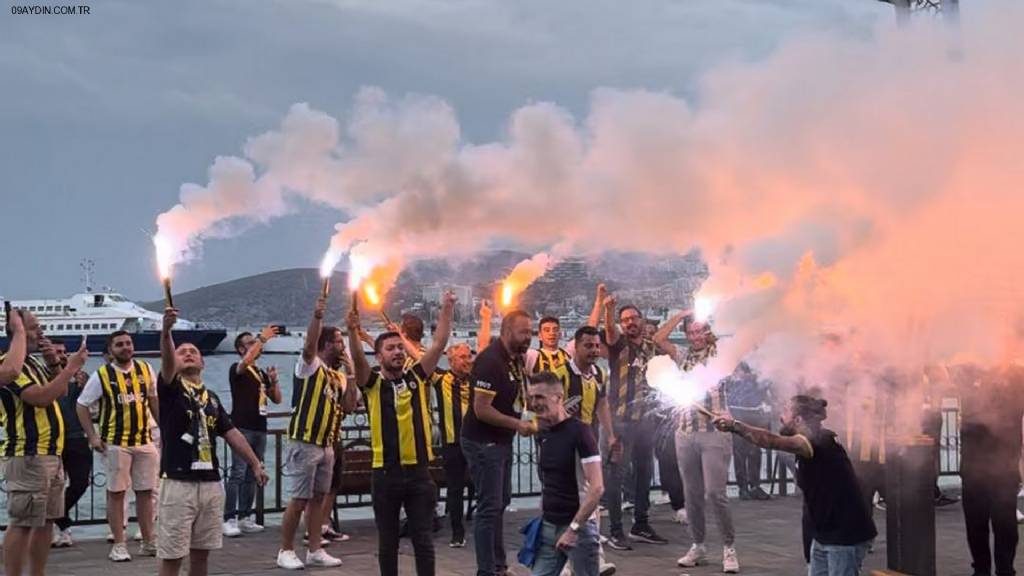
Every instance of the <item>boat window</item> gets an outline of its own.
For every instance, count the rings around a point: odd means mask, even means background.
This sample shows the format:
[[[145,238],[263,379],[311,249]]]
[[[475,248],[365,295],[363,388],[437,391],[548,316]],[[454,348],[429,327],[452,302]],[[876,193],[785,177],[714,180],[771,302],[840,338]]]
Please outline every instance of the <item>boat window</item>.
[[[82,328],[81,325],[82,324],[75,324],[74,327],[75,330],[80,330]]]
[[[46,307],[46,311],[53,311],[54,309],[55,308],[51,305],[47,306]]]

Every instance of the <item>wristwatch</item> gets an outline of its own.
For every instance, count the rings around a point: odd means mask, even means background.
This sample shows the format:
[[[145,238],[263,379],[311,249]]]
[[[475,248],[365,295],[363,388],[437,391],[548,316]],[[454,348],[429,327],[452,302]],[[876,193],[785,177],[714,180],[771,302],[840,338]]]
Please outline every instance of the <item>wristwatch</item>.
[[[569,530],[570,530],[575,533],[579,533],[581,526],[578,522],[574,521],[572,521],[569,526]]]

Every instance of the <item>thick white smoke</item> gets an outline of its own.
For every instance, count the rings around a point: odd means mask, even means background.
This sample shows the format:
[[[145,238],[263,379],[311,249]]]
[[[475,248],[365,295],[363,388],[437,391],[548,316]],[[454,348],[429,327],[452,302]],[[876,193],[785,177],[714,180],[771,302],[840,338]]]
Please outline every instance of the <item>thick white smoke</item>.
[[[858,332],[858,353],[869,352],[881,363],[910,365],[962,356],[990,360],[1010,354],[1021,312],[1024,259],[1019,215],[1024,213],[1024,172],[1017,157],[1024,139],[1024,59],[1020,59],[1024,8],[996,2],[954,33],[937,23],[897,30],[884,24],[869,38],[804,37],[792,39],[763,61],[720,68],[705,76],[693,100],[646,90],[595,89],[587,116],[580,120],[553,103],[536,103],[513,111],[500,142],[464,142],[453,109],[437,98],[413,96],[394,101],[375,88],[360,92],[343,133],[335,120],[302,104],[292,107],[279,130],[250,140],[245,159],[217,159],[208,186],[184,186],[181,204],[159,217],[159,229],[185,255],[205,238],[225,234],[240,223],[270,219],[289,210],[289,195],[299,195],[341,209],[352,217],[338,225],[329,250],[338,259],[355,246],[360,258],[386,266],[388,273],[376,282],[385,289],[405,263],[415,258],[468,255],[499,244],[585,255],[607,250],[681,252],[699,245],[710,258],[711,277],[703,292],[718,299],[717,327],[734,335],[720,344],[720,355],[733,362],[755,350],[764,370],[794,372],[802,359],[819,351],[821,331]]]

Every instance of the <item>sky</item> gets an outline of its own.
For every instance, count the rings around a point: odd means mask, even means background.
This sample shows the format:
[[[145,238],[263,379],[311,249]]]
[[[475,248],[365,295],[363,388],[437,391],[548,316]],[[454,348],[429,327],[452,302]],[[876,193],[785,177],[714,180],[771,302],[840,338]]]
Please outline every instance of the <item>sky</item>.
[[[278,127],[292,105],[301,102],[341,120],[350,114],[355,96],[363,87],[376,87],[391,95],[420,94],[440,98],[453,108],[465,143],[488,142],[503,137],[512,111],[532,103],[553,102],[579,119],[586,116],[594,90],[609,88],[664,91],[700,107],[695,88],[702,76],[722,65],[764,59],[784,43],[812,34],[858,38],[872,35],[878,23],[893,19],[891,6],[868,0],[707,0],[622,2],[585,0],[503,2],[399,0],[380,2],[332,0],[224,0],[154,3],[131,1],[90,1],[91,14],[76,16],[0,16],[0,201],[5,227],[0,295],[10,298],[62,297],[82,289],[79,261],[95,260],[96,281],[142,301],[160,297],[151,241],[157,215],[178,203],[181,184],[208,182],[207,170],[218,156],[240,155],[247,139]],[[200,255],[175,270],[175,289],[180,291],[275,269],[317,266],[335,224],[350,218],[336,209],[302,200],[286,217],[252,225],[232,238],[206,240]]]

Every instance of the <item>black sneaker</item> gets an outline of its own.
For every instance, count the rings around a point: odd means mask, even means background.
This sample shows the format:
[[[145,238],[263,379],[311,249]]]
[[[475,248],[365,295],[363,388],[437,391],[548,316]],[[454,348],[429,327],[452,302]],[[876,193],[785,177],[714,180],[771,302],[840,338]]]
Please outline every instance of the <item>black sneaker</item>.
[[[940,507],[951,505],[959,502],[959,498],[942,494],[935,499],[935,506]]]
[[[612,533],[608,538],[606,542],[609,547],[615,550],[624,551],[632,550],[632,547],[626,537],[620,533]]]
[[[453,536],[449,544],[449,548],[464,548],[466,544],[466,540],[464,536]]]
[[[764,491],[761,487],[758,486],[751,489],[749,493],[750,498],[754,500],[758,500],[762,501],[771,499],[771,496]]]
[[[656,533],[651,526],[643,525],[634,525],[630,531],[629,538],[637,541],[652,544],[668,544],[667,540]]]

